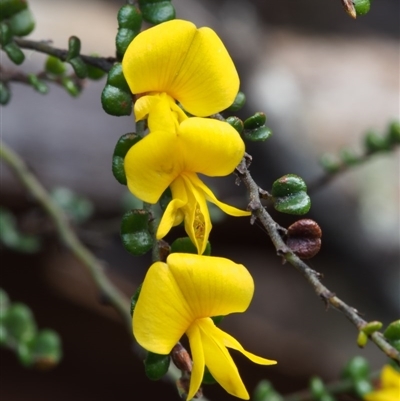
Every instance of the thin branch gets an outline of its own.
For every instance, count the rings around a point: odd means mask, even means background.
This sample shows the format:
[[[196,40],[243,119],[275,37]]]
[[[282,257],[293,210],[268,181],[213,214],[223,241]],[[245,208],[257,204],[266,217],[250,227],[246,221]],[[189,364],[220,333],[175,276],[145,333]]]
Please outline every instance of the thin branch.
[[[247,166],[250,158],[246,155],[237,168],[236,172],[248,190],[250,199],[249,208],[252,212],[254,217],[258,219],[266,230],[272,241],[276,249],[278,255],[295,267],[312,286],[316,294],[324,301],[327,306],[331,306],[340,311],[356,326],[359,332],[368,322],[361,318],[356,309],[348,305],[339,298],[331,291],[321,283],[319,273],[312,269],[292,252],[292,251],[285,243],[280,234],[280,228],[261,203],[260,195],[258,186],[249,173]],[[400,364],[400,354],[395,348],[391,346],[380,332],[375,332],[369,337],[386,355],[396,361]]]
[[[15,37],[14,40],[17,45],[22,48],[27,49],[35,50],[39,52],[54,56],[58,58],[62,61],[66,61],[68,52],[67,50],[55,48],[49,45],[48,42],[42,41],[34,41]],[[106,72],[110,70],[117,58],[111,57],[106,57],[108,58],[83,55],[80,56],[84,62],[90,65],[98,68]]]
[[[0,156],[12,169],[20,181],[25,187],[36,199],[51,218],[61,239],[68,248],[75,256],[86,268],[89,272],[97,286],[110,304],[117,310],[128,329],[131,333],[130,300],[123,294],[112,284],[104,273],[103,264],[82,244],[69,224],[67,216],[61,208],[55,203],[42,185],[32,173],[28,169],[26,165],[23,161],[15,152],[2,142],[0,149]]]

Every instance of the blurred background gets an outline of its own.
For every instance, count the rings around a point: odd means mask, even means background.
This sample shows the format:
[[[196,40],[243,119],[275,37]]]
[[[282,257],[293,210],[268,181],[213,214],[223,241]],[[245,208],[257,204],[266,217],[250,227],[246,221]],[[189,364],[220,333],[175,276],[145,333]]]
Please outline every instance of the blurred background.
[[[323,152],[338,153],[345,145],[361,152],[364,133],[371,129],[383,134],[390,121],[399,116],[399,2],[394,0],[373,1],[370,13],[354,21],[343,10],[339,0],[236,0],[218,1],[175,0],[177,18],[188,19],[200,26],[211,26],[224,41],[238,69],[247,102],[239,117],[246,118],[257,111],[264,111],[274,135],[266,143],[246,144],[247,152],[253,156],[251,173],[261,187],[268,190],[276,179],[287,173],[299,174],[310,185],[324,173],[318,162]],[[46,372],[23,369],[10,351],[0,349],[2,383],[0,395],[6,401],[88,400],[179,399],[173,386],[160,382],[153,385],[145,376],[142,361],[132,353],[132,340],[112,308],[100,304],[98,292],[86,272],[60,243],[40,209],[17,181],[7,166],[1,163],[1,205],[16,213],[20,227],[31,232],[40,231],[44,240],[41,251],[33,255],[24,255],[2,248],[1,284],[13,301],[25,302],[32,308],[39,326],[57,329],[63,340],[64,360],[55,370]],[[13,83],[11,103],[1,109],[1,135],[5,143],[19,153],[49,190],[57,186],[67,187],[93,202],[94,215],[77,229],[82,240],[105,264],[110,279],[130,297],[142,281],[151,257],[134,257],[123,249],[118,235],[121,216],[132,203],[127,190],[114,179],[111,172],[111,159],[115,143],[122,134],[134,131],[133,117],[112,117],[103,112],[100,101],[105,78],[99,82],[89,81],[77,100],[55,85],[45,97],[24,85]],[[215,256],[223,256],[245,265],[255,278],[256,290],[252,305],[245,314],[231,316],[222,322],[222,328],[238,339],[247,350],[280,362],[274,367],[257,367],[240,355],[233,354],[249,393],[263,377],[272,381],[277,389],[285,394],[304,388],[310,376],[317,374],[328,380],[336,380],[342,367],[350,357],[360,354],[369,359],[373,368],[379,368],[387,360],[373,343],[361,351],[356,344],[356,330],[341,313],[326,309],[306,281],[289,265],[282,265],[264,231],[256,222],[252,227],[247,219],[225,218],[215,224],[210,238]],[[323,230],[322,250],[309,264],[324,275],[324,284],[346,302],[358,309],[366,320],[382,320],[385,325],[399,317],[399,255],[400,153],[377,155],[364,165],[356,167],[311,194],[312,208],[306,217],[316,220]],[[117,27],[116,14],[124,1],[72,1],[31,0],[29,4],[38,25],[29,38],[37,40],[52,39],[55,47],[66,48],[69,35],[77,35],[82,41],[82,54],[98,53],[103,56],[113,56]],[[235,176],[207,181],[222,201],[242,207],[246,206],[245,189],[235,185]],[[45,55],[26,50],[26,60],[20,68],[27,72],[42,71]],[[204,388],[207,398],[221,401],[234,399],[216,385]],[[297,217],[273,213],[274,218],[285,227],[296,221]],[[14,67],[1,52],[1,64],[9,69]],[[167,239],[172,239],[184,233],[177,228]]]

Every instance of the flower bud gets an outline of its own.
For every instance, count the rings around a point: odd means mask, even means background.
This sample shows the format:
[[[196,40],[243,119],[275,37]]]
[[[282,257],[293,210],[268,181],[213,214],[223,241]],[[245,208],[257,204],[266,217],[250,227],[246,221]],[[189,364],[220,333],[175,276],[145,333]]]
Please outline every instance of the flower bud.
[[[360,331],[357,338],[357,344],[360,348],[364,348],[366,345],[368,341],[368,336],[364,331]]]
[[[317,223],[310,219],[301,219],[292,224],[288,229],[287,234],[287,239],[286,243],[293,252],[302,259],[308,259],[314,257],[319,252],[321,245],[321,239],[322,233],[321,229]]]
[[[177,343],[173,348],[171,352],[171,357],[176,367],[180,370],[186,372],[191,372],[192,370],[192,360],[187,350],[179,343]]]
[[[376,321],[373,321],[369,322],[361,329],[366,335],[370,335],[377,331],[381,329],[383,325],[382,322]]]

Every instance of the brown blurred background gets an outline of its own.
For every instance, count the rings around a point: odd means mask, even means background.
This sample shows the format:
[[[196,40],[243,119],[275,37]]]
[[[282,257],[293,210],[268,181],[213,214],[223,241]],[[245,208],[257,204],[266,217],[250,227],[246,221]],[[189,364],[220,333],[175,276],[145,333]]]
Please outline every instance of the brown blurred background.
[[[323,174],[317,159],[325,151],[337,152],[346,144],[358,149],[368,128],[383,132],[389,121],[399,116],[399,4],[397,0],[373,1],[370,13],[353,21],[344,13],[339,0],[221,1],[176,0],[177,17],[191,20],[199,26],[212,26],[225,42],[237,66],[248,102],[239,115],[244,118],[259,110],[265,112],[274,134],[265,144],[247,144],[247,150],[253,157],[252,173],[261,187],[269,189],[275,179],[287,173],[299,174],[309,183]],[[112,309],[100,304],[98,293],[84,270],[48,229],[44,234],[44,245],[40,254],[27,256],[2,249],[1,285],[14,300],[31,305],[40,328],[48,327],[57,330],[63,338],[64,360],[51,372],[38,372],[21,367],[12,352],[0,350],[1,381],[0,394],[4,401],[105,400],[179,399],[174,388],[164,383],[151,383],[145,376],[142,361],[133,354],[131,338]],[[118,233],[126,191],[111,175],[111,157],[115,143],[121,135],[134,130],[133,117],[108,117],[101,108],[100,96],[105,80],[98,82],[90,81],[78,99],[71,98],[63,89],[52,86],[49,94],[43,97],[24,85],[13,84],[11,103],[1,109],[1,134],[5,142],[22,155],[47,188],[62,185],[88,197],[95,205],[94,217],[78,230],[84,242],[106,263],[108,276],[130,297],[142,280],[150,261],[149,257],[134,258],[122,248]],[[304,388],[310,376],[317,373],[327,380],[336,379],[344,363],[352,356],[362,353],[376,369],[387,360],[371,343],[364,351],[356,347],[356,330],[342,314],[326,309],[303,278],[291,267],[280,263],[267,236],[257,223],[251,227],[247,219],[227,218],[214,226],[211,237],[214,255],[227,257],[248,267],[255,279],[256,291],[252,305],[245,314],[232,316],[224,320],[222,327],[237,338],[247,350],[280,362],[276,367],[260,367],[235,354],[241,374],[250,393],[260,379],[267,378],[284,394]],[[312,210],[307,216],[318,221],[323,231],[323,245],[320,254],[309,262],[312,267],[324,274],[324,283],[341,298],[361,311],[367,320],[381,319],[385,325],[399,317],[399,151],[392,154],[377,156],[366,165],[355,168],[312,195]],[[73,34],[81,37],[83,54],[95,52],[105,56],[113,55],[117,11],[123,1],[69,1],[31,0],[30,6],[37,20],[37,28],[31,35],[32,40],[53,39],[55,47],[66,48],[68,37]],[[44,221],[40,210],[3,163],[1,177],[1,204],[16,212],[22,227],[33,221]],[[245,206],[244,186],[235,187],[233,177],[208,181],[223,201]],[[21,68],[28,72],[41,70],[45,56],[27,50],[27,59]],[[205,395],[212,400],[233,400],[217,385],[205,388]],[[287,226],[296,221],[295,217],[273,214],[280,225]],[[12,67],[2,52],[2,64]],[[183,234],[178,228],[168,239]]]

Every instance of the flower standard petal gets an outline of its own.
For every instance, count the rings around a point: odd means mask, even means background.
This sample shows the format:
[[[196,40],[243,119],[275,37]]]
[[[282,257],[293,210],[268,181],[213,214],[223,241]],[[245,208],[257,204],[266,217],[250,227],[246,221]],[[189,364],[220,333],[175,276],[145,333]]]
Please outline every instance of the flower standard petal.
[[[200,116],[207,116],[223,110],[232,104],[239,89],[239,78],[232,60],[223,44],[214,31],[208,28],[196,29],[195,25],[187,21],[173,20],[158,25],[140,33],[129,45],[122,62],[123,73],[133,94],[153,92],[165,92],[180,102],[185,109],[192,114]]]
[[[188,21],[176,20],[172,20],[158,25],[144,31],[135,37],[126,50],[122,63],[123,72],[132,93],[137,94],[151,92],[165,92],[177,99],[171,92],[173,82],[181,68],[197,30],[195,25]]]
[[[253,280],[249,272],[243,265],[235,263],[228,259],[217,257],[212,257],[199,255],[178,253],[173,253],[168,256],[167,261],[168,266],[186,301],[190,306],[193,319],[215,316],[224,315],[237,312],[244,312],[248,307],[253,296],[254,286]]]
[[[223,110],[230,106],[233,102],[239,90],[240,81],[234,64],[225,47],[215,32],[211,28],[204,27],[197,30],[180,71],[176,76],[173,83],[173,97],[179,100],[185,110],[196,116],[205,117]]]
[[[133,315],[133,332],[136,339],[141,346],[152,352],[160,354],[168,354],[190,325],[193,319],[191,310],[184,297],[179,286],[166,263],[156,262],[149,269],[146,275]]]

